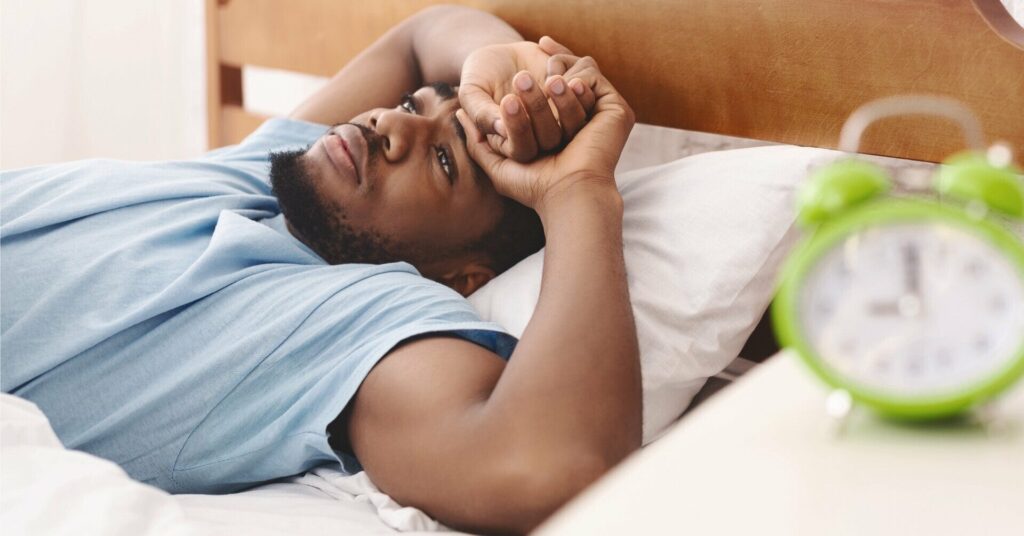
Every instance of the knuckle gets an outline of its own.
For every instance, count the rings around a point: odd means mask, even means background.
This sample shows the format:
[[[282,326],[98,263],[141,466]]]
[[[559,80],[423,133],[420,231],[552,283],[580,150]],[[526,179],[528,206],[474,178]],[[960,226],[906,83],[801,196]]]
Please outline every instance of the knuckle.
[[[636,115],[634,109],[626,102],[624,100],[622,104],[627,118],[631,121],[635,120]]]
[[[546,133],[542,136],[540,136],[540,148],[545,151],[550,150],[559,145],[562,138],[562,132],[559,128]]]
[[[531,128],[528,122],[521,120],[514,120],[512,121],[506,121],[506,128],[510,133],[517,134],[521,134],[525,132],[528,132]]]
[[[561,115],[572,114],[576,114],[576,110],[579,105],[577,100],[565,94],[558,96],[554,99],[555,105]]]
[[[533,151],[528,152],[524,149],[513,149],[511,156],[512,159],[518,162],[524,163],[530,161],[533,156]]]
[[[583,116],[584,112],[582,106],[573,99],[557,103],[560,118],[563,122],[577,120]]]
[[[537,115],[541,115],[543,118],[543,113],[546,112],[550,115],[550,109],[546,100],[543,96],[538,94],[533,96],[527,100],[526,104],[532,116]],[[533,118],[537,120],[537,117]]]

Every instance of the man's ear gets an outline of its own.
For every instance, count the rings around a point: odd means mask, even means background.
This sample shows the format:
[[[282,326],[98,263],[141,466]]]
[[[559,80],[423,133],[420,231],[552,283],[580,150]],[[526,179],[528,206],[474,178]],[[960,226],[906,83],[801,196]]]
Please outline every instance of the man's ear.
[[[479,261],[472,261],[463,265],[457,269],[442,275],[440,282],[459,292],[462,296],[467,297],[480,288],[496,276],[494,270],[484,263]]]

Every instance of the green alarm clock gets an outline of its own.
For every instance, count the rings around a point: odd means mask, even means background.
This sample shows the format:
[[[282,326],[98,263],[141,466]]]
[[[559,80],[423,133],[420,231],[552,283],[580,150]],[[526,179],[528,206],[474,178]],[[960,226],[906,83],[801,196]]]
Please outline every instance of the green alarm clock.
[[[1010,163],[1008,148],[999,146],[987,156],[975,149],[947,159],[932,184],[938,199],[892,195],[886,173],[876,165],[856,159],[839,160],[816,171],[798,198],[798,220],[809,231],[783,267],[781,285],[772,308],[773,323],[780,342],[796,351],[818,376],[856,401],[886,416],[909,419],[934,419],[960,413],[1002,392],[1024,373],[1024,243],[1006,224],[1024,217],[1024,194],[1018,170]],[[844,130],[843,150],[855,154],[861,133],[874,119],[901,113],[939,113],[959,121],[965,117],[961,105],[930,97],[899,97],[870,104],[854,113]],[[962,120],[970,140],[980,138],[980,127]]]

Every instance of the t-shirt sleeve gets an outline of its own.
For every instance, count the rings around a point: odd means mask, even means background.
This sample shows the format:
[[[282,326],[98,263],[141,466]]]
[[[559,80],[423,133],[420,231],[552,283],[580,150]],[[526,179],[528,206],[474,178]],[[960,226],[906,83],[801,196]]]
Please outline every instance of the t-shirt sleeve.
[[[306,149],[322,135],[326,132],[329,127],[325,125],[287,118],[273,118],[266,121],[255,131],[239,144],[210,151],[203,158],[212,160],[229,161],[243,161],[266,162],[270,153],[288,150]]]
[[[358,471],[358,461],[333,450],[328,442],[327,427],[348,404],[371,369],[398,344],[410,338],[433,334],[459,337],[480,345],[507,360],[516,346],[516,339],[495,323],[483,321],[467,301],[451,289],[423,278],[406,262],[383,265],[355,265],[303,274],[303,287],[334,288],[326,298],[316,298],[317,303],[272,353],[259,361],[190,435],[174,466],[174,478],[180,491],[227,492],[286,475],[297,474],[321,464],[339,464],[348,472]],[[293,292],[295,301],[307,300],[305,291]]]

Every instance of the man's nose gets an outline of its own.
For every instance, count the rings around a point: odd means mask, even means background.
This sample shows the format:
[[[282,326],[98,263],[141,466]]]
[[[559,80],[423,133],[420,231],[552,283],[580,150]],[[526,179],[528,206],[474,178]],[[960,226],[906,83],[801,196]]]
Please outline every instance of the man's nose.
[[[370,117],[370,126],[376,133],[382,137],[383,151],[386,160],[393,162],[399,161],[406,157],[410,149],[418,144],[421,138],[429,135],[431,126],[428,118],[394,110],[385,110]]]

